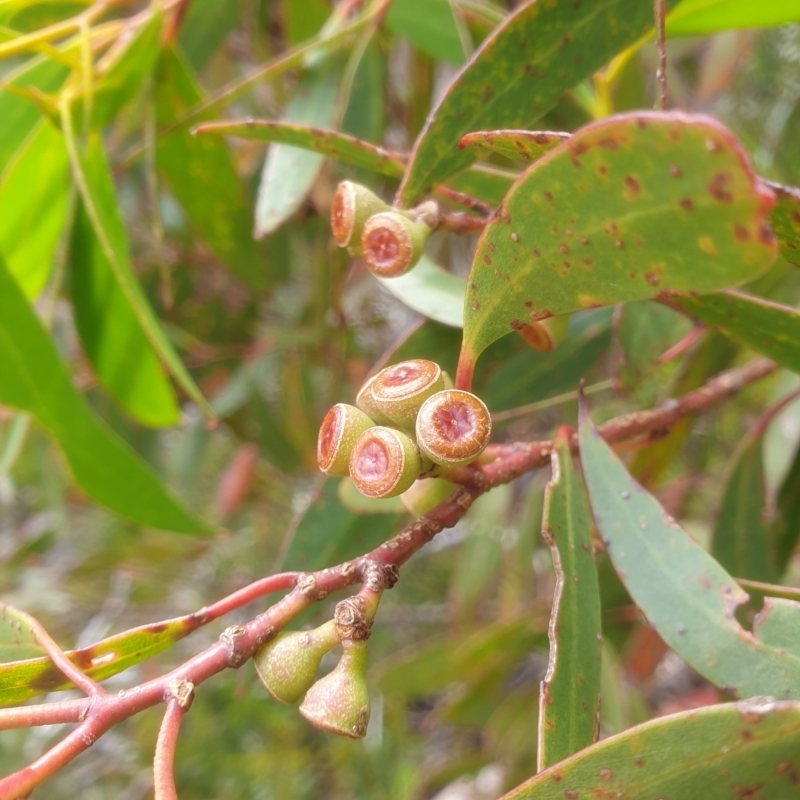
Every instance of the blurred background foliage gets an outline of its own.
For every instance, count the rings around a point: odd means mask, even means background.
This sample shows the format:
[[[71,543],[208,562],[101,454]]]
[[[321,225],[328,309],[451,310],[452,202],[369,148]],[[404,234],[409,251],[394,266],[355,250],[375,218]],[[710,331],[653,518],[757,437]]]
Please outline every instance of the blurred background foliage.
[[[397,182],[281,145],[192,136],[183,120],[278,118],[344,131],[399,152],[408,152],[431,108],[466,57],[516,4],[491,0],[394,0],[381,22],[373,4],[319,0],[193,0],[175,3],[111,3],[100,21],[52,51],[45,42],[0,61],[0,251],[11,267],[33,260],[49,268],[22,281],[93,409],[142,456],[196,515],[222,524],[226,532],[204,537],[160,532],[125,520],[95,504],[71,483],[59,449],[29,418],[0,407],[0,592],[5,600],[37,616],[64,646],[81,646],[135,625],[190,612],[279,568],[320,568],[362,552],[396,531],[408,519],[395,503],[371,515],[315,471],[317,424],[330,404],[351,399],[374,365],[409,357],[432,357],[453,371],[461,332],[419,316],[331,243],[328,218],[333,190],[344,176],[361,181],[390,198]],[[327,737],[266,697],[249,665],[204,684],[180,734],[176,775],[181,798],[297,798],[491,798],[530,775],[535,762],[537,692],[547,661],[547,622],[554,581],[549,553],[539,535],[547,470],[482,497],[464,521],[417,554],[383,602],[370,646],[374,717],[364,742]],[[535,353],[515,337],[500,340],[482,360],[475,386],[498,416],[496,441],[547,438],[559,424],[575,424],[573,390],[580,377],[593,387],[592,412],[597,421],[681,393],[747,356],[739,347],[708,332],[679,357],[657,365],[657,357],[688,334],[689,323],[671,310],[630,303],[622,309],[573,314],[568,340],[551,354]],[[118,309],[87,266],[99,253],[55,126],[54,97],[65,80],[80,82],[87,57],[94,85],[74,111],[78,130],[101,134],[129,241],[132,266],[171,342],[221,421],[212,428],[184,389],[166,386],[158,407],[124,388],[125,376],[101,375],[106,339],[94,308]],[[671,105],[718,116],[743,140],[761,175],[800,183],[800,25],[669,40]],[[700,541],[709,541],[736,445],[764,408],[798,381],[783,373],[629,456],[629,468]],[[722,696],[671,654],[645,625],[609,566],[599,560],[605,635],[601,732],[608,735],[659,713],[716,701]],[[159,715],[154,709],[113,730],[40,791],[50,797],[147,798]],[[571,131],[597,115],[652,105],[656,52],[646,43],[602,82],[588,81],[563,97],[537,128]],[[0,0],[0,46],[82,13],[85,1]],[[794,403],[773,422],[762,444],[770,509],[800,439],[800,405]],[[256,603],[178,643],[172,650],[107,682],[116,690],[161,673],[211,643],[226,625],[246,620],[265,606]],[[4,732],[0,771],[10,772],[56,741],[58,729]],[[484,169],[460,176],[461,188],[497,202],[515,165],[495,156]],[[435,234],[428,253],[456,274],[466,275],[475,239]],[[763,279],[760,293],[794,305],[800,298],[799,275],[780,266]],[[321,43],[276,70],[275,61],[309,39]],[[331,617],[334,597],[299,620],[308,625]],[[224,92],[266,65],[272,72],[226,97]],[[786,582],[800,586],[800,570],[792,564]],[[205,98],[224,98],[198,115]],[[140,346],[123,335],[115,347]]]

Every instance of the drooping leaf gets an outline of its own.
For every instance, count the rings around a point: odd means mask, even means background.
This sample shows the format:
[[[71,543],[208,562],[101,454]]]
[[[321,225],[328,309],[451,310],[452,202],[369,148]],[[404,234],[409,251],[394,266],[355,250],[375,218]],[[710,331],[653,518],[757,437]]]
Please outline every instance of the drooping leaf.
[[[0,362],[4,365],[0,377],[0,403],[32,413],[60,446],[76,482],[87,494],[114,511],[139,523],[177,532],[207,533],[211,530],[178,503],[147,464],[121,439],[95,415],[84,398],[73,386],[70,374],[59,358],[54,346],[13,278],[0,259]]]
[[[732,457],[732,461],[712,536],[711,553],[724,569],[737,577],[764,582],[775,582],[778,577],[775,562],[774,543],[764,515],[767,502],[764,478],[763,447],[763,428],[759,425],[743,439]]]
[[[268,150],[261,177],[256,205],[254,234],[258,239],[272,232],[296,212],[305,199],[317,177],[324,162],[324,156],[286,144],[272,144]],[[325,129],[335,127],[339,117],[338,95],[341,73],[338,63],[329,61],[310,70],[303,75],[282,116],[282,122],[311,126]]]
[[[726,129],[707,117],[639,112],[610,118],[583,128],[566,142],[532,165],[512,187],[499,213],[484,230],[475,253],[465,308],[464,368],[468,369],[485,347],[523,322],[588,308],[673,294],[708,293],[741,283],[762,273],[776,257],[774,241],[763,236],[764,215],[772,207],[773,197],[755,177],[740,146]]]
[[[16,279],[28,299],[34,299],[42,290],[49,276],[55,251],[65,223],[69,188],[69,164],[63,136],[48,120],[44,119],[37,123],[25,142],[16,152],[0,176],[0,249],[9,270]]]
[[[344,507],[338,497],[338,480],[326,479],[317,491],[296,527],[289,533],[284,555],[279,561],[286,569],[310,571],[326,567],[367,552],[389,538],[397,530],[400,514],[357,514]]]
[[[683,0],[666,19],[667,36],[709,35],[723,30],[747,28],[771,27],[800,21],[800,2],[796,0],[771,0],[767,3],[758,3],[751,0]]]
[[[677,305],[692,316],[713,326],[726,336],[767,356],[794,372],[800,372],[800,311],[788,306],[735,291],[727,291],[722,293],[696,297],[687,297],[676,300]]]
[[[453,13],[453,7],[448,0],[393,0],[385,19],[386,26],[393,33],[409,40],[413,45],[432,57],[456,65],[461,65],[464,61],[464,53]]]
[[[622,463],[600,436],[584,408],[580,414],[579,437],[581,460],[595,520],[608,554],[617,573],[635,602],[664,641],[693,668],[713,683],[741,696],[768,695],[783,698],[800,698],[800,657],[788,652],[788,637],[781,646],[765,642],[740,626],[735,616],[736,608],[748,600],[748,596],[722,567],[684,532],[655,499],[630,477]],[[794,604],[794,613],[800,615],[800,604]]]
[[[474,159],[474,152],[455,148],[461,137],[469,132],[498,128],[524,128],[532,124],[554,105],[564,91],[576,85],[645,33],[653,24],[652,8],[639,0],[609,0],[576,3],[571,0],[557,0],[547,3],[530,0],[521,5],[483,44],[452,83],[418,138],[398,197],[404,206],[412,205],[438,183],[467,167]]]
[[[775,194],[777,201],[769,216],[769,224],[778,239],[781,254],[784,259],[795,266],[800,266],[800,189],[766,181],[767,185]]]
[[[206,243],[223,264],[251,287],[261,289],[269,283],[268,267],[260,249],[253,240],[251,230],[251,209],[236,171],[231,154],[225,143],[213,137],[193,137],[188,129],[182,127],[158,138],[156,156],[158,171],[166,180],[173,194],[185,211],[194,234]],[[154,79],[157,122],[161,128],[166,128],[180,121],[204,100],[204,96],[189,66],[178,50],[168,47],[161,51]]]
[[[86,647],[66,652],[67,657],[90,677],[100,681],[117,674],[164,651],[199,627],[200,623],[196,615],[186,616],[144,625],[113,636]],[[40,694],[73,688],[73,684],[64,677],[47,656],[42,655],[43,649],[32,638],[33,644],[27,651],[0,647],[0,706],[16,705]],[[2,605],[2,619],[9,619],[8,606]]]
[[[775,543],[777,568],[780,575],[784,572],[800,539],[800,450],[798,450],[780,488],[776,501],[776,517],[773,527],[772,537]]]
[[[305,125],[259,120],[249,120],[242,122],[215,122],[198,125],[193,132],[197,135],[232,136],[257,141],[282,143],[315,152],[342,162],[393,177],[401,177],[404,169],[403,158],[401,154],[388,151],[380,147],[340,132]]]
[[[568,438],[559,434],[552,456],[552,478],[545,489],[545,505],[542,532],[550,547],[556,574],[556,583],[549,627],[550,647],[549,666],[540,688],[537,766],[539,772],[594,743],[599,733],[600,689],[602,644],[601,635],[601,610],[597,574],[592,555],[591,523],[580,480],[573,467]]]
[[[431,319],[455,327],[462,327],[464,298],[466,286],[464,280],[442,269],[424,254],[415,267],[405,274],[394,278],[378,278],[381,284],[390,292],[409,307]]]
[[[800,767],[796,738],[800,732],[800,703],[776,702],[767,698],[754,698],[680,713],[653,720],[606,739],[540,773],[503,796],[502,800],[559,800],[591,797],[630,800],[641,798],[688,798],[698,796],[698,787],[704,800],[723,800],[750,795],[765,800],[780,800],[796,793],[797,772]]]
[[[474,197],[493,207],[499,206],[515,180],[519,177],[517,173],[491,166],[477,164],[447,180],[447,187]]]
[[[470,133],[462,137],[459,143],[459,149],[474,148],[482,155],[495,153],[510,159],[527,163],[532,163],[570,137],[568,133],[544,131],[504,130],[482,131]]]
[[[100,135],[96,133],[89,137],[85,150],[80,150],[75,137],[70,109],[65,104],[62,108],[62,124],[73,175],[85,209],[103,256],[114,277],[119,291],[123,294],[130,312],[134,315],[142,333],[176,380],[206,414],[213,417],[211,409],[172,346],[133,272],[125,226],[117,202],[114,185]],[[98,261],[96,266],[103,267]]]
[[[122,408],[142,424],[156,427],[176,425],[180,416],[180,410],[172,388],[156,353],[151,346],[114,274],[113,269],[94,231],[83,202],[78,201],[69,248],[69,279],[76,327],[85,353],[92,364],[99,379]],[[91,159],[98,151],[90,149],[86,156]]]

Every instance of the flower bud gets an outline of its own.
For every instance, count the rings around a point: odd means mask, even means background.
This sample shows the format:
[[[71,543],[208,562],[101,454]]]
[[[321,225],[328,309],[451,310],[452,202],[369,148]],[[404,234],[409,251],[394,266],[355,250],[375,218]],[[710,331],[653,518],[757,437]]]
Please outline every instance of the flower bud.
[[[365,223],[361,233],[361,254],[370,270],[379,277],[387,278],[400,276],[416,265],[423,252],[425,242],[432,230],[425,224],[412,220],[397,211],[386,211],[371,216]]]
[[[399,497],[408,511],[417,517],[421,516],[434,508],[449,497],[456,487],[452,482],[441,478],[426,478],[418,480]]]
[[[371,383],[371,396],[382,415],[389,419],[392,424],[403,429],[413,432],[418,411],[427,398],[444,388],[443,374],[439,366],[430,360],[414,359],[393,365],[381,371]]]
[[[367,188],[349,181],[343,181],[338,186],[334,196],[331,211],[331,229],[337,244],[342,247],[358,248],[363,227],[366,221],[373,215],[390,209],[390,206]]]
[[[361,738],[365,737],[370,711],[370,700],[366,677],[367,641],[344,640],[342,644],[344,652],[339,662],[333,671],[315,683],[308,691],[299,709],[308,722],[321,730],[354,738]]]
[[[272,640],[261,647],[253,656],[253,662],[259,678],[269,693],[279,702],[290,704],[298,702],[313,684],[322,657],[340,642],[334,622],[331,621],[314,630],[299,632],[281,632]]]
[[[377,426],[369,429],[360,435],[351,450],[349,466],[351,478],[357,489],[366,496],[375,498],[392,497],[400,494],[410,487],[419,475],[421,470],[421,459],[416,445],[408,436],[392,428]]]
[[[349,475],[349,458],[352,447],[359,435],[369,428],[374,426],[373,420],[358,408],[342,403],[333,406],[324,418],[319,431],[317,447],[317,461],[321,470],[330,476],[343,477]]]
[[[454,389],[439,392],[426,400],[419,412],[416,423],[416,437],[421,453],[439,465],[453,467],[465,465],[476,459],[486,447],[491,431],[491,417],[485,404],[476,396],[468,392]]]

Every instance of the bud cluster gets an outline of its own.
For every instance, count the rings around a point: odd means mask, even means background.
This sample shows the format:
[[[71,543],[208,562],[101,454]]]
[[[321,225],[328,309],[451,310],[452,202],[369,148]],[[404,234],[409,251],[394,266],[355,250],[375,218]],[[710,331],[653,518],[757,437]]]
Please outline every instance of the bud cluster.
[[[361,493],[370,498],[394,497],[408,491],[420,475],[434,464],[446,467],[462,466],[475,460],[487,445],[491,430],[491,418],[485,404],[472,393],[449,388],[449,377],[433,362],[416,358],[388,367],[364,384],[357,396],[357,408],[344,404],[336,404],[324,418],[319,433],[317,455],[319,467],[330,476],[349,476]]]
[[[428,204],[423,204],[419,208],[409,211],[394,209],[367,188],[349,181],[343,181],[339,185],[334,196],[331,212],[331,227],[335,240],[340,247],[346,247],[352,255],[361,255],[369,268],[377,276],[387,278],[400,276],[416,265],[422,254],[425,243],[435,224],[435,215]]]

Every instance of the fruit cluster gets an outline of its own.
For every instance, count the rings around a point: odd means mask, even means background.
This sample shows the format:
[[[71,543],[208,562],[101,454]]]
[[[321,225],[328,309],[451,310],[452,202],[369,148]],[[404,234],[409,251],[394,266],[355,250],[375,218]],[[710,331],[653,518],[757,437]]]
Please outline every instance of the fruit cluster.
[[[427,472],[435,464],[446,468],[465,465],[475,460],[487,445],[491,430],[491,418],[485,403],[469,392],[449,388],[449,379],[436,363],[417,358],[388,367],[369,380],[358,393],[356,407],[341,403],[330,409],[320,427],[317,451],[318,464],[326,474],[343,477],[349,475],[359,491],[367,497],[380,498],[397,496],[409,489],[422,472]]]
[[[351,255],[361,255],[371,271],[378,276],[386,278],[399,276],[411,269],[420,259],[427,239],[435,225],[435,206],[425,203],[409,211],[392,208],[367,188],[345,180],[337,188],[333,201],[331,213],[331,227],[335,240],[340,247],[347,247]]]

